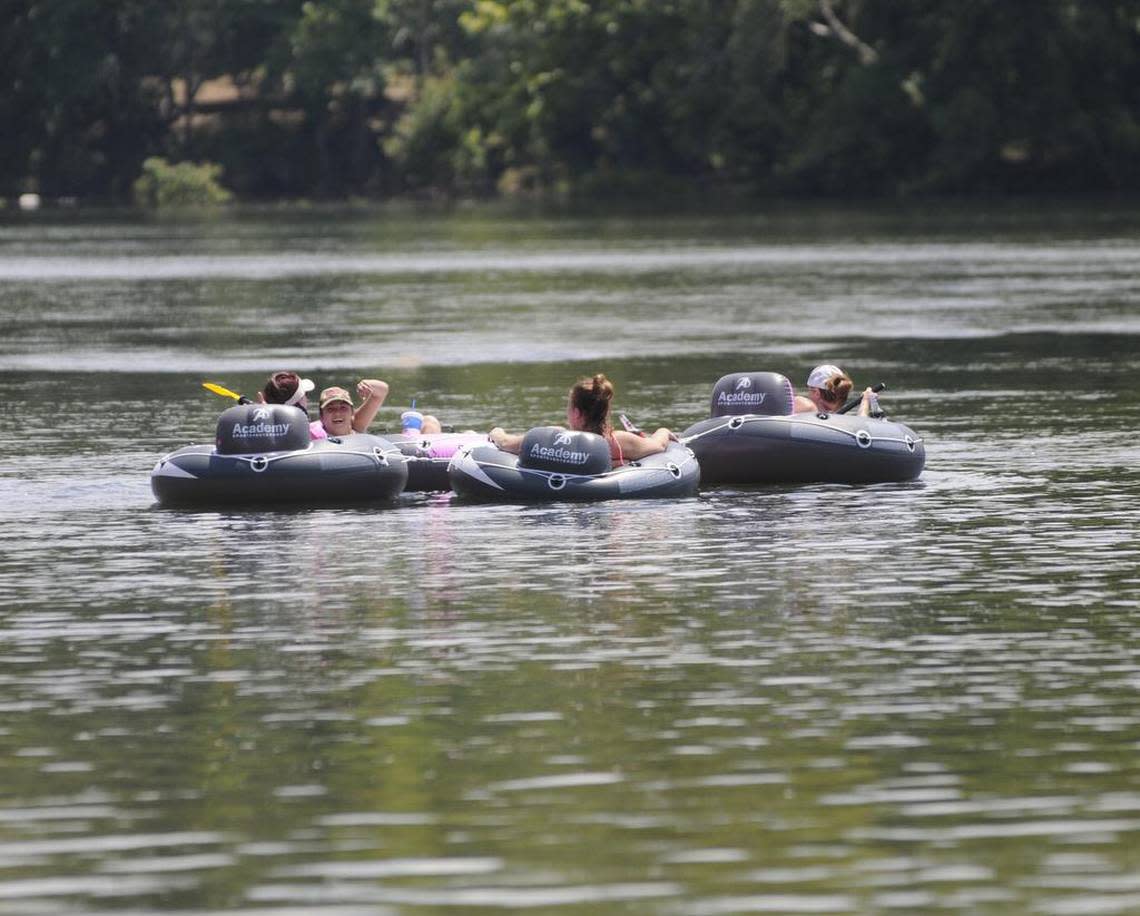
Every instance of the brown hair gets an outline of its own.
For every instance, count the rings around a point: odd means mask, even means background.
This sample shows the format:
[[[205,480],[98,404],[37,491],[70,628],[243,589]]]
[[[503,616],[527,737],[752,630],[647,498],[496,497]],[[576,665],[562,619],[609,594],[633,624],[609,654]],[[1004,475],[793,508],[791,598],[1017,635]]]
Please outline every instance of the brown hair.
[[[279,371],[270,376],[262,391],[266,403],[275,404],[286,404],[296,392],[301,382],[300,378],[295,372]]]
[[[609,420],[610,404],[614,395],[614,387],[604,374],[598,373],[591,378],[580,379],[569,391],[569,404],[581,413],[585,430],[607,437],[612,430]]]
[[[845,403],[853,387],[853,381],[845,374],[838,374],[830,377],[820,388],[824,398],[829,403]]]

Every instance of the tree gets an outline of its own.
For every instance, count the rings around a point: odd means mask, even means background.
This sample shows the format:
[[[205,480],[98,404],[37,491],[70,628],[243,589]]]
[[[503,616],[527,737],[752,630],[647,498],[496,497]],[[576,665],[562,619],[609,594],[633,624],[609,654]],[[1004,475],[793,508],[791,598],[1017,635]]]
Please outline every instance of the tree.
[[[325,194],[340,194],[364,184],[373,173],[380,148],[368,123],[376,108],[384,105],[385,78],[381,51],[388,43],[387,29],[373,0],[312,0],[305,2],[288,35],[288,41],[273,61],[270,73],[286,94],[298,101],[315,149],[317,161],[316,187]]]
[[[81,0],[56,0],[49,2],[14,5],[5,22],[2,77],[15,88],[3,109],[6,131],[14,131],[4,159],[27,182],[49,196],[79,195],[95,187],[112,199],[125,200],[147,145],[158,141],[164,129],[157,112],[156,89],[145,77],[157,67],[159,18],[155,6],[144,1],[92,5]]]

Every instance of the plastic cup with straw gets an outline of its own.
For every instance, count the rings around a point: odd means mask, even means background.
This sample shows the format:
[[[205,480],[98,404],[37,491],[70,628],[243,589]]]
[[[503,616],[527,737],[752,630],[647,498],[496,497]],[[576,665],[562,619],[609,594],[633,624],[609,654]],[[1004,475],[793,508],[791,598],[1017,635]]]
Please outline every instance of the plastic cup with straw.
[[[401,415],[402,432],[406,435],[417,435],[421,432],[423,425],[423,414],[415,409],[415,399],[413,398],[411,404],[411,409],[404,411]]]

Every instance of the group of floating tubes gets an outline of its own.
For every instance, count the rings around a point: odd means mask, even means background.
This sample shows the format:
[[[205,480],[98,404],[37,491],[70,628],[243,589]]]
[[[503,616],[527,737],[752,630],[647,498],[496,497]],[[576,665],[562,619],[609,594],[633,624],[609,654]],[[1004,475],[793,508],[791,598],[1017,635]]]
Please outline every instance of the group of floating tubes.
[[[163,506],[290,505],[349,505],[393,501],[403,492],[453,491],[464,500],[575,501],[692,496],[700,486],[811,483],[863,484],[914,480],[926,463],[923,441],[907,426],[890,420],[837,413],[792,413],[793,389],[786,377],[769,371],[725,375],[713,388],[709,417],[690,426],[665,451],[612,468],[608,442],[597,434],[542,426],[526,432],[519,455],[502,451],[481,435],[447,433],[423,436],[353,434],[310,442],[306,415],[292,406],[253,404],[230,407],[219,417],[214,445],[189,445],[160,458],[151,474],[152,492]]]

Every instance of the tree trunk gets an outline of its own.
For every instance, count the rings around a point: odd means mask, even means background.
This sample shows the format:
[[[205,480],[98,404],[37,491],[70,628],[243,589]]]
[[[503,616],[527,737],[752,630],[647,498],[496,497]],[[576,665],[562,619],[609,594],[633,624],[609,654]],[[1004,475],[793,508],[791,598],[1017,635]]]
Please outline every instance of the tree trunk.
[[[832,35],[856,51],[861,64],[866,65],[874,64],[878,59],[878,53],[869,45],[863,41],[848,28],[839,18],[833,8],[831,0],[820,0],[819,7],[824,23],[812,23],[813,31],[822,35]]]

